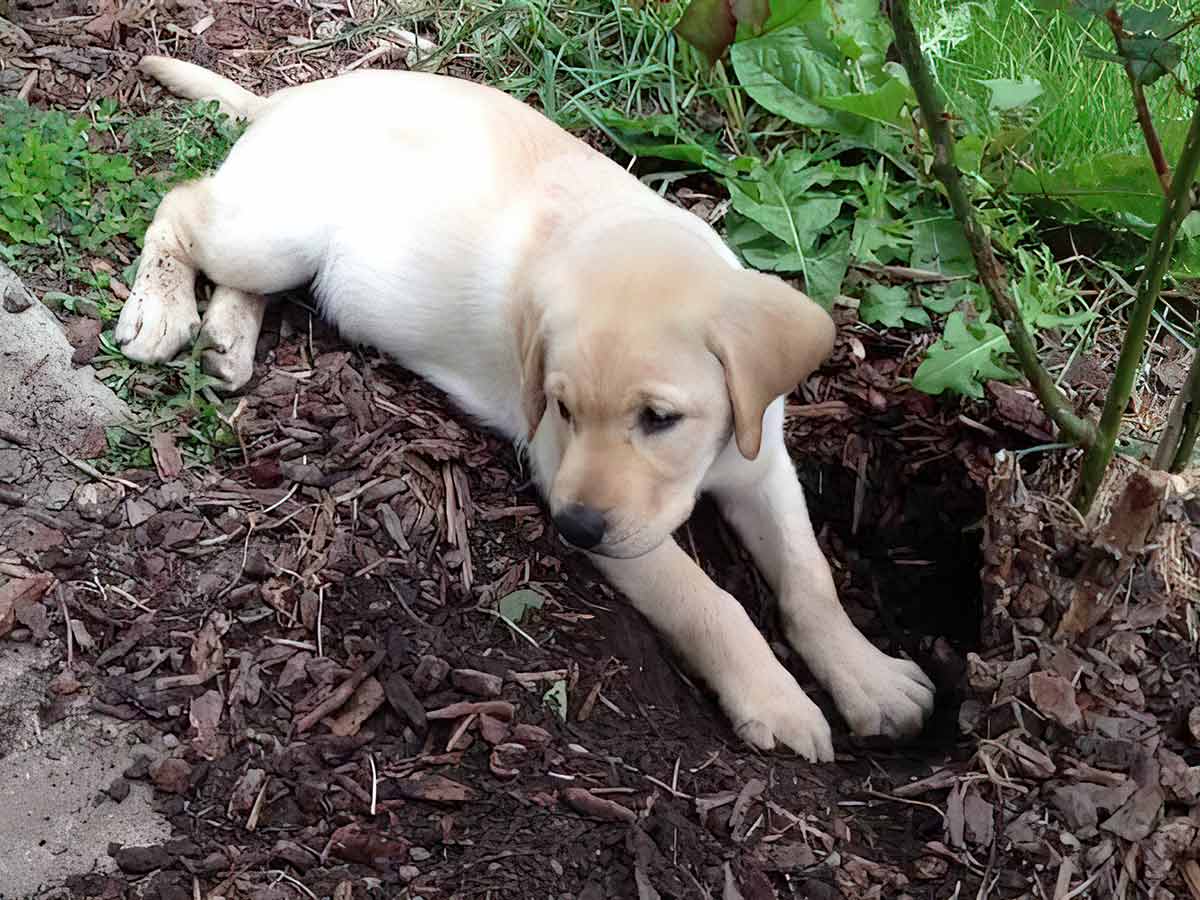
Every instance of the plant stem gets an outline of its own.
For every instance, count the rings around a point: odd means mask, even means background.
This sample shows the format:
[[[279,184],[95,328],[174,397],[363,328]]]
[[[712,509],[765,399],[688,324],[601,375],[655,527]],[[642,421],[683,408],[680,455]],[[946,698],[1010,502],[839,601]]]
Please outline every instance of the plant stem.
[[[1118,54],[1122,57],[1124,69],[1131,87],[1137,119],[1143,133],[1147,148],[1164,194],[1168,194],[1171,184],[1171,174],[1162,145],[1153,122],[1143,87],[1134,73],[1131,59],[1125,54],[1123,45],[1124,27],[1123,21],[1116,8],[1112,7],[1105,13],[1105,18],[1110,27]]]
[[[1088,512],[1112,456],[1120,426],[1131,395],[1136,374],[1142,358],[1152,312],[1160,293],[1163,280],[1172,256],[1176,235],[1183,219],[1191,209],[1191,190],[1200,162],[1200,102],[1193,113],[1188,133],[1147,254],[1146,266],[1138,285],[1138,290],[1113,379],[1104,402],[1096,441],[1085,454],[1079,479],[1074,490],[1073,503],[1083,515]]]
[[[952,207],[971,248],[982,283],[988,291],[1022,369],[1047,414],[1069,441],[1088,447],[1095,441],[1096,429],[1092,421],[1077,414],[1038,359],[1035,343],[1009,290],[1004,267],[995,254],[989,238],[977,219],[954,160],[954,142],[941,101],[907,9],[907,0],[891,0],[890,14],[898,53],[917,97],[925,126],[933,146],[934,159],[931,171],[944,185]]]
[[[1190,460],[1196,444],[1197,434],[1200,430],[1200,347],[1194,353],[1188,376],[1182,389],[1175,399],[1166,425],[1160,438],[1152,464],[1153,469],[1181,472]],[[1196,335],[1200,339],[1200,329]]]

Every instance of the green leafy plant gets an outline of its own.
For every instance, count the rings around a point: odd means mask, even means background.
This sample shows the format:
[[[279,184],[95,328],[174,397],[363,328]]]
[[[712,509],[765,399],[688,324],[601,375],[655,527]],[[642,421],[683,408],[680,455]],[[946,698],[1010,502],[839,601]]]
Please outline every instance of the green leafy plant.
[[[902,286],[887,286],[879,284],[870,284],[866,290],[866,296],[859,306],[859,319],[867,324],[875,324],[891,328],[897,328],[909,324],[924,326],[930,326],[930,318],[928,312],[920,306],[911,304],[911,290]]]
[[[914,376],[913,385],[928,394],[939,394],[946,390],[951,390],[969,397],[978,398],[983,396],[982,384],[987,380],[1009,381],[1019,377],[1020,373],[1002,362],[1012,349],[1009,339],[1002,328],[990,322],[967,322],[961,312],[955,312],[948,317],[943,335],[929,350]]]
[[[83,250],[96,250],[117,235],[141,234],[150,221],[159,193],[151,182],[137,178],[128,156],[94,151],[89,145],[90,123],[84,119],[71,119],[59,112],[42,113],[16,101],[0,101],[0,234],[13,245],[48,246],[58,237],[69,240]]]
[[[139,243],[164,192],[175,183],[205,173],[224,158],[240,130],[217,111],[217,103],[196,103],[185,106],[169,120],[159,117],[129,120],[119,115],[113,101],[100,100],[86,117],[72,118],[61,112],[37,110],[17,100],[0,100],[0,231],[14,259],[33,249],[61,242],[66,251],[95,252],[117,237]],[[165,156],[171,161],[166,173],[144,171],[144,164],[159,162]]]
[[[942,104],[908,12],[906,0],[892,0],[891,15],[896,35],[897,49],[916,91],[924,123],[934,147],[933,173],[943,185],[974,254],[979,272],[1026,374],[1046,411],[1067,438],[1085,448],[1084,458],[1073,499],[1082,513],[1089,510],[1114,451],[1120,427],[1144,350],[1149,324],[1172,255],[1177,234],[1191,206],[1192,189],[1200,163],[1200,102],[1195,103],[1188,133],[1175,172],[1164,171],[1152,122],[1145,115],[1145,100],[1139,89],[1145,79],[1159,76],[1133,63],[1143,59],[1141,45],[1132,57],[1116,6],[1096,0],[1078,0],[1079,6],[1104,15],[1112,27],[1116,47],[1125,64],[1144,136],[1157,172],[1163,177],[1164,202],[1156,225],[1114,375],[1098,423],[1079,416],[1040,363],[1022,308],[1015,300],[1003,266],[998,260],[986,232],[982,229],[955,162],[955,142],[943,114]],[[1175,466],[1187,458],[1182,452],[1194,440],[1195,420],[1200,414],[1191,394],[1194,383],[1189,375],[1189,388],[1176,405],[1182,425],[1166,435],[1173,443],[1166,452],[1154,454],[1157,463],[1169,458]],[[1200,364],[1200,353],[1194,355],[1193,372]]]
[[[1187,271],[1200,256],[1187,245],[1200,234],[1200,218],[1187,203],[1200,136],[1200,111],[1191,103],[1192,128],[1183,136],[1176,124],[1169,137],[1180,148],[1179,165],[1172,176],[1145,92],[1158,81],[1172,81],[1178,93],[1190,93],[1178,78],[1189,27],[1200,19],[1176,20],[1172,6],[1118,8],[1112,0],[1074,0],[1057,4],[1084,21],[1089,38],[1097,22],[1109,32],[1114,53],[1087,46],[1082,54],[1121,65],[1152,166],[1121,148],[1111,153],[1081,153],[1068,165],[1036,158],[1034,165],[1013,165],[1012,158],[1038,137],[1038,102],[1055,79],[1039,79],[1020,69],[974,80],[976,102],[960,141],[944,109],[940,91],[903,0],[889,0],[890,25],[872,0],[778,0],[763,10],[734,3],[693,0],[679,31],[715,61],[726,52],[743,89],[760,108],[822,137],[818,147],[780,148],[745,171],[724,177],[733,209],[726,236],[751,266],[800,275],[809,294],[828,305],[838,294],[849,266],[920,260],[941,272],[943,258],[987,288],[985,294],[955,285],[928,301],[901,288],[870,286],[858,306],[862,321],[884,327],[923,327],[947,312],[942,337],[931,345],[912,382],[921,391],[981,397],[983,381],[1019,377],[1009,361],[1014,355],[1048,413],[1066,437],[1087,449],[1075,501],[1086,510],[1112,451],[1163,278],[1174,260],[1178,271]],[[1098,217],[1146,241],[1146,262],[1116,375],[1098,423],[1077,415],[1039,359],[1039,334],[1054,332],[1079,341],[1097,312],[1078,302],[1078,279],[1070,280],[1044,247],[1021,245],[1026,229],[1005,227],[1002,192],[1068,223]],[[847,191],[846,155],[855,152],[878,153],[870,181],[859,179],[858,191]],[[1191,446],[1193,405],[1173,414],[1170,439]],[[911,116],[918,111],[930,143],[913,142],[918,165],[906,163]],[[932,187],[922,172],[932,174],[954,213],[953,220],[936,214],[942,199],[923,197]],[[908,203],[888,205],[886,184],[904,178]],[[984,4],[968,4],[945,16],[974,21]],[[946,42],[952,46],[970,40],[970,22]],[[935,214],[914,220],[910,211],[919,204]],[[893,37],[901,66],[886,60]],[[1063,36],[1067,25],[1050,12],[1052,26]],[[1177,466],[1185,454],[1174,448],[1169,455]]]
[[[152,463],[147,441],[154,426],[169,420],[184,425],[179,447],[189,462],[204,463],[237,444],[226,417],[226,405],[212,393],[213,380],[203,373],[195,355],[152,371],[130,365],[113,342],[110,329],[122,307],[112,283],[133,284],[136,262],[118,271],[105,257],[133,257],[162,195],[175,183],[204,174],[221,162],[242,129],[219,113],[216,103],[175,104],[160,114],[144,118],[128,117],[109,99],[101,99],[77,116],[36,109],[16,100],[0,100],[0,254],[17,269],[38,269],[40,278],[56,280],[59,288],[45,292],[43,302],[72,314],[95,316],[105,325],[95,363],[103,380],[134,408],[140,423],[109,431],[109,455],[99,465],[110,470]]]

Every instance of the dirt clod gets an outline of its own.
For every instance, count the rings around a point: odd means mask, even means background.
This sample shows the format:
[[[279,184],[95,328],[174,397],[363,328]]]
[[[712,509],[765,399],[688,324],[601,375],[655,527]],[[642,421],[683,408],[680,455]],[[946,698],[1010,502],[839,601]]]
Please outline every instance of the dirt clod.
[[[112,849],[111,854],[116,864],[120,870],[128,874],[137,875],[143,875],[158,869],[164,868],[172,863],[172,856],[163,845],[137,847],[123,847]]]

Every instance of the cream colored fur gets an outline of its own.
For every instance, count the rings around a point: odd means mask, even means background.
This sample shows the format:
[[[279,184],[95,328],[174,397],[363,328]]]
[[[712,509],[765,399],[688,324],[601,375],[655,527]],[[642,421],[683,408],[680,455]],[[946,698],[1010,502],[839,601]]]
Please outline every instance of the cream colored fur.
[[[820,365],[832,348],[833,323],[815,304],[777,279],[744,270],[708,224],[662,199],[620,168],[525,105],[495,90],[451,78],[411,73],[363,71],[258,97],[211,72],[179,61],[149,57],[141,68],[185,98],[212,98],[252,123],[216,175],[176,189],[165,198],[149,230],[137,279],[115,334],[128,357],[149,362],[171,359],[201,331],[192,281],[199,270],[218,286],[203,323],[206,368],[234,390],[248,382],[266,295],[305,286],[347,339],[375,346],[446,391],[464,411],[527,447],[538,482],[555,516],[576,503],[601,511],[608,526],[589,556],[713,689],[740,736],[758,748],[786,745],[812,761],[833,758],[829,725],[733,598],[718,588],[672,538],[701,492],[711,492],[777,593],[786,635],[858,735],[908,736],[918,731],[933,706],[933,685],[913,662],[887,657],[866,640],[844,613],[818,545],[783,437],[783,395]]]

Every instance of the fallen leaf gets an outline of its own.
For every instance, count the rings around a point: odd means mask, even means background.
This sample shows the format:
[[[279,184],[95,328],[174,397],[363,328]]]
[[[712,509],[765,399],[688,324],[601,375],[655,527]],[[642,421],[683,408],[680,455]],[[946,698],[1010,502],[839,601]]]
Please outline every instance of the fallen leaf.
[[[0,637],[6,636],[14,628],[17,619],[16,610],[18,603],[24,604],[39,601],[54,583],[54,576],[48,573],[41,573],[32,577],[13,580],[0,587]]]
[[[82,29],[89,34],[103,41],[108,41],[111,37],[118,20],[118,16],[120,5],[116,0],[102,0],[99,4],[99,14],[85,24]]]
[[[277,689],[283,690],[300,681],[306,677],[306,665],[313,657],[309,651],[300,651],[288,658],[285,663],[276,684]]]
[[[151,436],[150,444],[154,463],[160,479],[167,481],[175,478],[182,472],[184,465],[183,458],[176,444],[174,432],[156,431]]]
[[[192,519],[168,528],[163,535],[161,543],[164,549],[172,549],[184,547],[192,544],[199,536],[203,530],[203,521],[199,519]]]
[[[1098,812],[1095,799],[1098,786],[1084,783],[1064,785],[1055,789],[1050,796],[1051,803],[1061,814],[1068,827],[1075,832],[1096,827],[1098,820]]]
[[[548,731],[538,726],[526,723],[514,725],[511,735],[513,741],[529,746],[539,746],[549,743],[553,737]]]
[[[965,844],[965,805],[963,784],[958,783],[950,791],[946,800],[946,828],[950,845],[955,848],[962,848]]]
[[[750,778],[745,784],[735,800],[734,807],[730,814],[729,828],[734,840],[740,842],[744,837],[743,829],[747,821],[747,816],[752,802],[763,794],[767,784],[760,778]]]
[[[17,599],[15,606],[15,614],[17,621],[31,631],[35,639],[44,640],[50,636],[46,607],[40,599],[34,599],[28,596]]]
[[[1108,819],[1101,824],[1101,828],[1132,842],[1138,842],[1145,838],[1154,830],[1163,807],[1164,797],[1161,788],[1157,785],[1149,785],[1139,789]]]
[[[221,611],[212,611],[194,638],[189,654],[192,671],[205,679],[224,668],[224,651],[221,638],[230,628],[230,620]]]
[[[224,755],[227,750],[227,743],[220,740],[217,733],[224,705],[224,699],[218,691],[210,690],[192,700],[189,709],[189,721],[194,733],[191,742],[194,749],[207,759],[215,759]]]
[[[74,366],[81,366],[87,364],[95,356],[99,349],[99,342],[102,325],[99,319],[95,319],[88,317],[72,317],[66,322],[65,329],[67,338],[74,350],[71,360]]]
[[[509,739],[509,725],[497,718],[489,715],[480,715],[479,720],[479,726],[480,734],[487,743],[493,746],[503,743]]]
[[[738,886],[732,870],[732,863],[726,862],[724,866],[724,885],[722,893],[722,900],[746,900]]]
[[[73,617],[70,622],[72,635],[76,644],[83,650],[88,651],[95,647],[95,641],[87,630],[86,626],[82,620]]]
[[[1048,778],[1055,773],[1056,767],[1053,761],[1048,755],[1013,736],[1007,742],[1008,748],[1012,754],[1018,767],[1029,777],[1044,779]]]
[[[397,787],[402,796],[409,799],[443,803],[462,803],[474,799],[476,793],[469,787],[440,775],[429,775],[418,779],[397,782]]]
[[[525,762],[529,754],[528,750],[524,745],[517,743],[501,743],[493,748],[489,762],[492,773],[502,779],[508,779],[516,777],[519,773],[519,766]]]
[[[399,837],[387,837],[358,823],[352,822],[337,829],[330,837],[330,848],[334,855],[346,861],[372,865],[382,868],[389,862],[407,859],[410,843]]]
[[[357,734],[363,724],[371,715],[383,705],[385,698],[384,688],[377,679],[372,676],[366,678],[355,690],[340,715],[330,720],[330,728],[333,733],[343,737]]]
[[[147,501],[137,498],[128,498],[125,504],[125,508],[130,527],[135,528],[152,518],[159,511],[156,507]]]
[[[1054,426],[1042,409],[1036,397],[1030,390],[996,381],[989,381],[984,388],[993,401],[993,408],[997,415],[1012,427],[1039,441],[1051,441],[1054,435]]]
[[[513,624],[519,624],[529,610],[542,609],[546,599],[536,591],[526,588],[511,593],[500,599],[498,606],[498,610],[502,618]]]
[[[543,696],[543,703],[557,715],[561,721],[566,721],[568,704],[566,681],[561,679],[554,682]]]
[[[1031,699],[1035,707],[1042,713],[1065,728],[1075,730],[1082,724],[1082,714],[1076,702],[1075,689],[1070,681],[1055,673],[1049,672],[1034,672],[1029,677],[1029,686]]]
[[[639,864],[635,868],[635,883],[637,891],[637,900],[661,900],[661,895],[653,886],[645,870],[645,867]]]
[[[967,790],[964,799],[964,815],[966,828],[965,837],[981,847],[989,847],[993,841],[995,813],[993,805],[982,797],[975,788]]]

